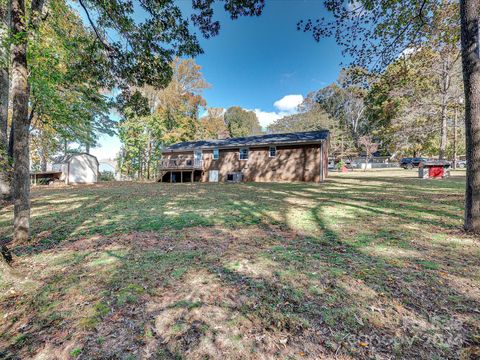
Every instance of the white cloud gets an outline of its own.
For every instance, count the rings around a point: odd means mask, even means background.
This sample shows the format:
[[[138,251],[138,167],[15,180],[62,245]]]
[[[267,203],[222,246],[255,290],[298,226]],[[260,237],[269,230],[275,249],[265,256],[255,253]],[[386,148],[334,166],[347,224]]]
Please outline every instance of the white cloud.
[[[285,116],[285,113],[275,112],[266,112],[259,109],[256,109],[252,111],[254,111],[258,119],[260,124],[264,129],[266,128],[275,121]]]
[[[287,95],[280,99],[274,102],[273,106],[278,109],[278,111],[268,112],[257,108],[253,110],[257,117],[261,126],[265,129],[271,124],[277,120],[286,116],[294,114],[298,112],[298,106],[302,103],[304,99],[302,95],[297,95],[293,94],[291,95]]]
[[[273,104],[278,110],[286,112],[295,112],[298,106],[302,103],[304,99],[302,95],[287,95],[282,98],[274,102],[274,104]]]

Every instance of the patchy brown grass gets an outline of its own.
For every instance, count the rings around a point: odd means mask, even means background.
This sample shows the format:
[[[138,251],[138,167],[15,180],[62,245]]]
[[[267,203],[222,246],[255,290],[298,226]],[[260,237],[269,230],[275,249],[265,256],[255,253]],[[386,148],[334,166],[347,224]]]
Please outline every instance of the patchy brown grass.
[[[116,183],[85,187],[35,190],[33,198],[33,242],[27,246],[11,244],[16,255],[14,265],[26,278],[19,284],[0,279],[0,358],[11,359],[323,359],[393,358],[412,359],[476,358],[479,354],[480,330],[480,240],[461,232],[463,177],[459,175],[446,181],[422,181],[408,171],[336,174],[325,184],[286,184],[188,185]],[[0,210],[0,235],[8,239],[11,207]]]

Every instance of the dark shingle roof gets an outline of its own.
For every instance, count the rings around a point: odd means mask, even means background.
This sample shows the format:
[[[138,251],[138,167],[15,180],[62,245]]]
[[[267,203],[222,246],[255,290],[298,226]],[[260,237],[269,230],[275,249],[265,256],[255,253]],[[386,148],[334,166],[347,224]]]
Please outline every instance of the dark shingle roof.
[[[162,150],[166,152],[187,151],[197,149],[226,148],[250,146],[257,146],[277,144],[289,144],[316,143],[327,139],[329,135],[329,130],[319,130],[321,131],[301,132],[278,134],[270,134],[254,136],[214,140],[205,140],[185,142],[176,143]]]

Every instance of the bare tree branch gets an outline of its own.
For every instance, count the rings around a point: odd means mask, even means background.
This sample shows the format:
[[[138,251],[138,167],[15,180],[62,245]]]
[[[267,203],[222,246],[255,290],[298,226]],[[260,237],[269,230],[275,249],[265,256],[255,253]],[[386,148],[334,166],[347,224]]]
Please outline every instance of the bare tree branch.
[[[84,4],[82,0],[79,0],[79,3],[85,12],[87,18],[95,33],[97,38],[100,42],[105,48],[106,49],[110,51],[113,51],[113,48],[103,39],[98,30],[94,22],[91,17],[87,8]]]

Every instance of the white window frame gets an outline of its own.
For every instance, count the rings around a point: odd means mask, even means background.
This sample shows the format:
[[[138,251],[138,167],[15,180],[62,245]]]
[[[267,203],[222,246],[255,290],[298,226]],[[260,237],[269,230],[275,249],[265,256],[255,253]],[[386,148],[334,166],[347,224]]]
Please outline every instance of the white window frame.
[[[215,148],[214,147],[212,156],[213,160],[218,160],[219,158],[219,148]]]
[[[244,160],[242,161],[248,160],[249,154],[249,148],[245,147],[241,148],[240,147],[239,154],[239,160]],[[242,150],[246,150],[246,158],[242,158]]]
[[[271,158],[275,158],[277,155],[277,147],[275,146],[270,146],[268,151],[269,153],[269,157]],[[272,157],[272,149],[274,149],[274,154]]]
[[[203,160],[203,153],[202,149],[195,149],[194,152],[194,159],[197,160],[201,160],[199,161]]]

